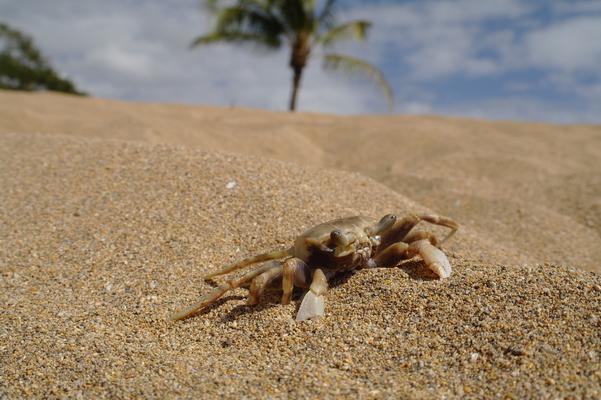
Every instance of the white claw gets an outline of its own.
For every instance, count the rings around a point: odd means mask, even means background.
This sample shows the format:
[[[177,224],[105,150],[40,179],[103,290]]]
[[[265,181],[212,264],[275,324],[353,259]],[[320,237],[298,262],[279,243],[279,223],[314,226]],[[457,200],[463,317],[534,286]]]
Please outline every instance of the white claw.
[[[298,312],[296,318],[297,321],[302,321],[322,316],[324,315],[325,305],[324,295],[316,295],[313,291],[309,290],[305,295],[302,301]]]
[[[451,268],[447,261],[447,263],[446,267],[438,263],[434,263],[428,266],[437,275],[442,279],[447,278],[449,277],[451,273]]]
[[[445,254],[441,250],[434,246],[427,240],[420,240],[411,244],[419,253],[427,267],[433,271],[440,279],[448,278],[451,274],[452,268]]]

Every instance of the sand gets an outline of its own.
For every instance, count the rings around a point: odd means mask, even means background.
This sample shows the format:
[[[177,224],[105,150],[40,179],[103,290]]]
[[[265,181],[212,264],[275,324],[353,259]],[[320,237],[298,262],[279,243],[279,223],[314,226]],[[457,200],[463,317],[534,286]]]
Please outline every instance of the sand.
[[[0,397],[301,398],[456,398],[463,397],[558,398],[598,398],[601,394],[601,275],[591,271],[599,269],[598,180],[600,127],[485,122],[432,117],[341,117],[125,103],[51,95],[0,94],[0,303]],[[173,324],[167,316],[212,288],[200,275],[224,264],[261,251],[285,247],[305,228],[328,219],[359,213],[377,217],[389,212],[437,211],[453,216],[463,227],[445,249],[454,268],[451,278],[438,281],[415,260],[396,268],[361,271],[336,278],[327,296],[326,317],[298,324],[293,318],[298,304],[279,305],[275,294],[266,297],[258,307],[245,306],[245,290],[239,289],[197,317]],[[180,129],[162,130],[171,118]],[[240,136],[247,129],[253,140]],[[358,171],[353,173],[323,167]]]
[[[133,103],[51,94],[23,94],[0,91],[0,132],[34,132],[183,145],[210,151],[221,151],[272,158],[312,166],[347,170],[368,176],[420,204],[457,219],[466,228],[505,250],[489,262],[520,263],[558,263],[601,273],[601,125],[558,125],[534,123],[498,122],[431,116],[372,116],[339,117],[330,115],[277,113],[258,110]]]

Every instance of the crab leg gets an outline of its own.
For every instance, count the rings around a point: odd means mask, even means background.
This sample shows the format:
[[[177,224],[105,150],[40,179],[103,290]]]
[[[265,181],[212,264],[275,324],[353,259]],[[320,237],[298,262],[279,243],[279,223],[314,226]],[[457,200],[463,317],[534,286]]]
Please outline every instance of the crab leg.
[[[409,243],[409,244],[419,240],[428,240],[433,246],[437,246],[438,248],[438,240],[435,236],[435,235],[430,232],[426,231],[413,231],[408,234],[407,234],[403,240],[405,243]]]
[[[312,283],[309,289],[305,295],[302,301],[297,314],[296,320],[301,321],[325,315],[324,314],[325,304],[324,295],[328,288],[328,284],[327,279],[324,273],[321,269],[314,270]]]
[[[292,255],[292,249],[287,249],[289,250],[275,251],[261,254],[245,259],[233,264],[226,267],[221,270],[207,274],[203,278],[206,280],[212,278],[216,276],[223,275],[233,271],[241,269],[247,266],[255,263],[277,259]]]
[[[456,231],[458,228],[458,224],[450,218],[432,214],[426,214],[422,215],[410,215],[396,221],[390,228],[383,231],[381,235],[381,243],[380,247],[384,249],[394,243],[402,241],[407,242],[406,237],[410,232],[419,222],[423,221],[438,225],[447,227],[451,229],[451,232],[439,243],[441,244],[448,240]]]
[[[195,314],[202,309],[215,302],[227,292],[231,290],[239,287],[247,283],[256,277],[273,268],[274,268],[273,263],[269,263],[251,271],[236,279],[232,279],[204,296],[197,302],[191,306],[184,309],[171,316],[171,320],[179,320],[187,318]]]
[[[282,266],[278,264],[269,269],[253,279],[250,286],[249,291],[247,302],[248,305],[256,305],[258,302],[266,287],[267,287],[276,279],[282,276]]]
[[[381,241],[380,248],[384,249],[394,243],[401,242],[404,238],[421,220],[418,216],[414,215],[404,216],[402,219],[397,219],[395,223],[386,230],[381,233]]]
[[[397,265],[400,261],[408,258],[407,251],[410,246],[406,243],[402,242],[398,242],[389,246],[382,251],[377,254],[374,258],[377,267],[392,267]]]
[[[434,224],[447,227],[451,229],[451,231],[445,238],[440,241],[438,245],[441,245],[452,237],[458,229],[459,227],[458,223],[451,219],[447,217],[442,216],[433,214],[429,214],[425,215],[421,215],[419,218],[424,221]]]
[[[451,275],[452,269],[450,264],[445,254],[440,249],[436,247],[427,239],[421,239],[411,243],[407,252],[410,257],[419,254],[423,260],[426,266],[442,279],[447,278]]]
[[[282,289],[283,291],[281,299],[281,304],[289,304],[290,300],[290,297],[295,286],[305,288],[307,288],[310,284],[311,271],[309,267],[305,262],[298,258],[290,258],[284,262],[283,268],[282,285]]]
[[[381,267],[392,267],[397,265],[401,260],[408,259],[418,255],[422,258],[426,266],[438,275],[440,279],[449,277],[452,271],[451,266],[446,256],[440,249],[436,247],[436,238],[432,233],[423,231],[413,232],[407,235],[405,240],[410,243],[400,242],[394,243],[383,250],[377,253],[374,259],[376,266]]]

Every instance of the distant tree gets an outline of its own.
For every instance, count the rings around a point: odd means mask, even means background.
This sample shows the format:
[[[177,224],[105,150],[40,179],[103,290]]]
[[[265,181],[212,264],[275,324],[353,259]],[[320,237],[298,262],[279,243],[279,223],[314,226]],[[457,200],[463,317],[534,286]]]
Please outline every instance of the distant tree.
[[[55,91],[83,95],[70,80],[63,78],[52,68],[33,42],[31,37],[0,22],[0,89],[31,91],[44,90]]]
[[[213,31],[197,38],[192,43],[192,47],[219,42],[247,42],[256,43],[272,49],[278,49],[284,44],[290,48],[289,65],[293,73],[289,110],[294,111],[297,105],[297,98],[303,71],[307,64],[314,47],[319,46],[326,48],[333,44],[346,39],[364,40],[371,23],[362,19],[339,24],[335,24],[334,13],[335,0],[325,0],[320,10],[317,9],[315,0],[240,0],[227,2],[228,6],[218,7],[219,0],[205,0],[208,8],[216,14],[217,19]],[[381,71],[366,61],[345,55],[334,53],[327,53],[324,57],[324,67],[363,73],[372,78],[378,83],[386,97],[390,108],[392,107],[393,93],[391,88]]]

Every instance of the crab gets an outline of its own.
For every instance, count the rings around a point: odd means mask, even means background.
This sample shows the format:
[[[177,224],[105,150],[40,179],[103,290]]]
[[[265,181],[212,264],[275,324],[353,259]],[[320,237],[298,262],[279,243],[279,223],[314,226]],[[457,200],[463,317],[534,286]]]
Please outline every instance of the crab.
[[[282,289],[281,304],[289,304],[294,287],[307,289],[296,316],[297,322],[323,316],[325,307],[325,294],[328,288],[328,280],[340,272],[368,268],[384,268],[395,267],[403,260],[407,260],[419,255],[426,266],[441,279],[449,277],[452,271],[451,265],[440,247],[458,230],[458,224],[450,218],[431,214],[411,214],[399,219],[395,214],[388,214],[376,222],[367,217],[357,216],[338,219],[314,226],[297,237],[292,247],[286,250],[277,250],[250,257],[204,276],[205,281],[241,269],[254,264],[264,262],[262,265],[238,277],[229,280],[201,298],[198,302],[174,314],[171,320],[181,320],[192,316],[208,306],[214,303],[228,292],[238,287],[248,287],[249,292],[247,304],[256,305],[266,288],[277,286]],[[441,242],[432,233],[425,231],[417,231],[413,228],[422,221],[452,229]]]

